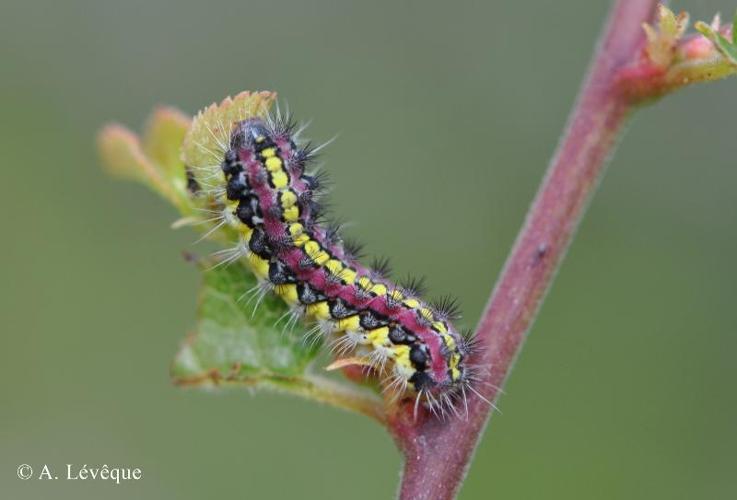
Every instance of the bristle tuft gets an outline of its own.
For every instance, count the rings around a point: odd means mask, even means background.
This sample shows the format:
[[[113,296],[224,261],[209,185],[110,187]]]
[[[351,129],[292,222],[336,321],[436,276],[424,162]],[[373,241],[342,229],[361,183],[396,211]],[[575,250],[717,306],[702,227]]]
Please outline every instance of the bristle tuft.
[[[385,256],[380,256],[378,257],[374,257],[371,262],[370,267],[373,273],[378,277],[383,279],[387,279],[391,276],[392,272],[391,262],[389,258]]]
[[[343,247],[346,257],[354,261],[359,260],[364,257],[364,244],[354,239],[350,238],[343,238]]]
[[[417,277],[415,276],[407,276],[399,281],[399,285],[404,291],[407,295],[415,297],[421,297],[426,293],[427,289],[424,276]]]
[[[461,318],[461,313],[459,303],[457,299],[450,295],[446,295],[433,300],[430,304],[440,316],[443,319],[447,321],[455,321]]]

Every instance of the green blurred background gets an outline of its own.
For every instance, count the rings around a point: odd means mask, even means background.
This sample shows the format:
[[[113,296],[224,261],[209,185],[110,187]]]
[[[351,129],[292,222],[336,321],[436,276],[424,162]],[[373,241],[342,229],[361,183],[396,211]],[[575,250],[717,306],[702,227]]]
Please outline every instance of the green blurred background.
[[[93,143],[96,130],[107,120],[118,120],[138,130],[155,104],[173,104],[188,112],[243,89],[276,89],[300,118],[313,118],[312,137],[323,140],[341,134],[324,156],[336,185],[332,196],[337,214],[357,223],[349,231],[367,241],[369,253],[392,255],[396,270],[427,275],[433,293],[456,292],[464,306],[466,327],[475,324],[563,127],[609,2],[575,1],[412,2],[101,1],[3,1],[0,10],[0,146],[3,218],[0,372],[0,497],[11,499],[64,498],[261,498],[372,499],[393,497],[401,459],[387,434],[367,419],[285,396],[237,391],[214,393],[181,390],[169,384],[168,366],[184,334],[193,326],[197,272],[180,258],[196,238],[190,230],[170,231],[174,210],[140,186],[111,180],[100,168]],[[504,498],[737,498],[737,363],[737,263],[737,166],[735,150],[737,80],[689,89],[639,113],[630,127],[526,345],[462,491],[461,499]],[[141,466],[145,479],[116,486],[108,482],[20,481],[15,469],[20,464]],[[701,19],[736,7],[733,0],[675,2]],[[454,256],[456,267],[437,265]],[[369,204],[367,192],[383,201]]]

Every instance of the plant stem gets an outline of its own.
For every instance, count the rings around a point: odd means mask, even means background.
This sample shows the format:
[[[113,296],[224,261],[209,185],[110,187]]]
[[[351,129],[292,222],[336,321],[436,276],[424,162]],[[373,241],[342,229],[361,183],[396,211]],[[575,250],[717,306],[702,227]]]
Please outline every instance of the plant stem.
[[[612,8],[606,30],[594,57],[590,72],[581,92],[567,129],[528,214],[525,222],[484,312],[476,332],[479,348],[469,361],[485,370],[475,388],[490,401],[496,400],[534,318],[572,239],[579,222],[603,172],[632,106],[631,102],[615,86],[617,72],[639,54],[644,42],[641,24],[653,18],[658,0],[617,0]],[[471,394],[468,403],[468,418],[449,423],[428,417],[414,423],[411,409],[405,407],[390,417],[390,428],[406,458],[400,490],[400,498],[406,500],[433,499],[443,500],[453,498],[461,485],[474,451],[489,418],[490,406]]]
[[[287,389],[292,392],[305,397],[318,400],[345,410],[358,412],[375,420],[382,425],[386,424],[383,402],[372,394],[360,390],[317,375],[304,376],[304,390],[300,393],[298,385]]]
[[[314,374],[308,374],[295,378],[262,375],[255,377],[240,377],[237,373],[223,374],[214,369],[192,377],[174,377],[174,383],[181,387],[191,387],[226,386],[264,388],[286,393],[321,402],[348,411],[353,411],[373,419],[381,425],[386,425],[386,415],[383,401],[369,392]]]

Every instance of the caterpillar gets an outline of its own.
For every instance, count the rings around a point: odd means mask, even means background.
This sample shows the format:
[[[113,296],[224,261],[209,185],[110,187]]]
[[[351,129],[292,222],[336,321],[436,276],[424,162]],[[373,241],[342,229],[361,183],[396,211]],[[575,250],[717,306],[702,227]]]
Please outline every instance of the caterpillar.
[[[381,378],[385,391],[395,396],[414,396],[415,415],[419,404],[426,405],[434,414],[445,414],[446,407],[455,411],[459,401],[466,402],[466,389],[478,394],[472,385],[474,374],[467,361],[473,341],[457,331],[451,322],[457,318],[456,302],[447,298],[430,304],[422,299],[419,283],[411,281],[397,284],[388,279],[388,262],[381,259],[368,268],[359,262],[360,247],[341,238],[340,226],[325,222],[322,201],[326,183],[322,172],[310,170],[319,149],[301,141],[302,128],[298,129],[292,120],[278,111],[273,115],[253,109],[214,117],[216,108],[211,108],[196,117],[212,137],[208,145],[195,144],[204,154],[187,163],[188,185],[193,193],[206,193],[216,207],[217,228],[224,225],[233,229],[239,240],[234,248],[227,250],[226,262],[244,257],[259,281],[258,294],[275,293],[289,305],[290,322],[302,318],[314,324],[313,331],[325,337],[337,355],[359,359]],[[235,107],[242,95],[227,103]]]

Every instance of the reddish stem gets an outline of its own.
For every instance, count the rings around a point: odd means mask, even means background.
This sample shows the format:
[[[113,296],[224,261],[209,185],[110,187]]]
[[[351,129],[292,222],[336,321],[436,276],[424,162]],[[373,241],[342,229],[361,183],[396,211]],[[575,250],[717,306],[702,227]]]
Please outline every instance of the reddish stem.
[[[567,130],[539,190],[501,276],[477,328],[478,352],[469,362],[487,368],[476,387],[488,400],[494,401],[512,366],[530,326],[569,245],[587,204],[595,189],[632,105],[631,101],[615,87],[617,72],[639,55],[645,41],[641,23],[652,20],[658,0],[617,0],[610,14],[605,34],[594,57],[591,70],[581,92]],[[413,421],[411,408],[403,408],[390,418],[390,428],[406,458],[399,498],[406,500],[433,499],[452,499],[458,491],[489,416],[490,406],[473,395],[469,398],[467,420],[462,419],[451,425],[436,418],[421,418],[419,422]]]

